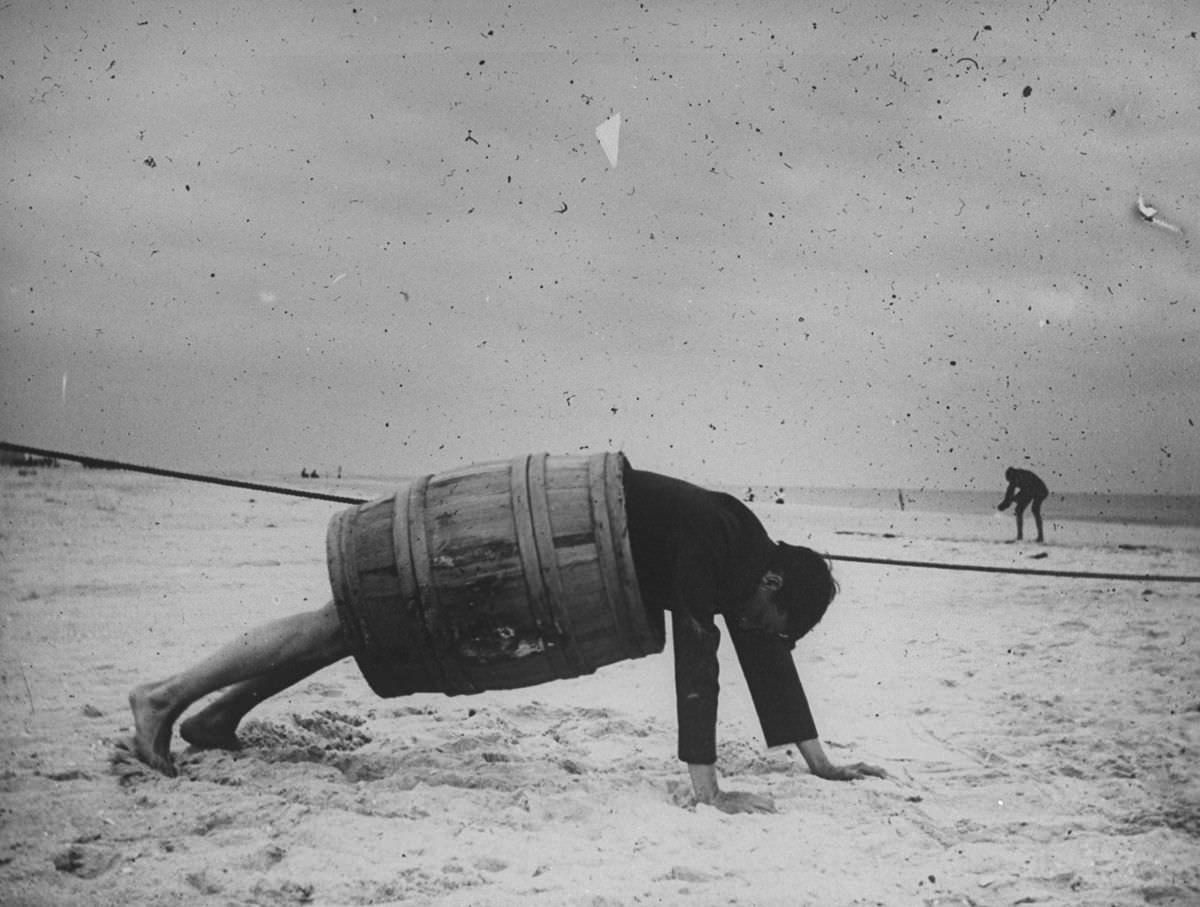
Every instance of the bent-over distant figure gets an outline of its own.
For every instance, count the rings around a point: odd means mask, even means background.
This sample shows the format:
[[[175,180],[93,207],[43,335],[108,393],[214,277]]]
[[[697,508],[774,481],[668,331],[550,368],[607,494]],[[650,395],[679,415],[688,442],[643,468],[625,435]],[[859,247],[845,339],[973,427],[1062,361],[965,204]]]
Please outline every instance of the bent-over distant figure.
[[[522,684],[513,675],[583,658],[602,632],[598,615],[587,611],[590,582],[561,597],[598,548],[628,545],[631,563],[620,552],[603,585],[628,589],[600,609],[606,614],[632,604],[622,621],[648,627],[652,641],[637,655],[661,651],[665,643],[664,612],[671,612],[679,758],[688,768],[696,800],[727,812],[773,812],[770,796],[720,789],[716,769],[719,631],[714,618],[721,616],[745,676],[768,746],[794,744],[814,775],[835,781],[887,776],[882,769],[863,763],[834,765],[823,750],[792,655],[793,646],[817,625],[838,590],[826,559],[817,552],[771,540],[756,515],[736,498],[663,475],[633,469],[621,454],[552,458],[540,454],[500,464],[424,478],[390,499],[381,499],[334,518],[330,538],[335,600],[317,611],[287,616],[249,631],[178,674],[137,686],[129,696],[137,729],[129,747],[137,758],[167,776],[177,772],[170,750],[173,726],[191,704],[212,691],[224,692],[180,725],[182,738],[197,747],[238,748],[237,725],[250,709],[322,668],[353,654],[374,690],[384,696],[416,691],[473,692]],[[605,486],[582,486],[583,519],[563,513],[570,489],[556,476],[580,473],[586,478],[608,470]],[[514,489],[492,519],[482,503],[496,486]],[[516,522],[516,542],[499,543],[495,532]],[[559,609],[530,623],[517,611]],[[521,609],[508,607],[503,596],[515,585]],[[532,566],[519,583],[511,578],[523,559]],[[359,574],[344,578],[346,560],[360,562]],[[456,534],[438,535],[443,527],[462,518]],[[554,668],[533,681],[571,675]],[[407,591],[385,593],[400,578]],[[525,586],[541,589],[524,604]],[[455,494],[476,496],[461,507]]]
[[[1041,504],[1049,495],[1048,488],[1042,480],[1031,471],[1010,467],[1005,470],[1005,478],[1009,482],[1004,498],[997,508],[1002,511],[1015,501],[1016,540],[1023,540],[1023,517],[1026,507],[1032,505],[1031,509],[1035,520],[1037,532],[1037,542],[1044,542],[1043,522],[1041,512]]]

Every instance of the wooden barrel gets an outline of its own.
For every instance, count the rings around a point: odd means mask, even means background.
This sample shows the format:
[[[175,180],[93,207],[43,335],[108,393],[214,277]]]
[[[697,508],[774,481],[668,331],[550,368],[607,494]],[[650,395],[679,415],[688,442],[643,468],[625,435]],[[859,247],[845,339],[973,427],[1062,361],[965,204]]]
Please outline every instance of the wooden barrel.
[[[341,622],[363,675],[377,695],[394,696],[417,692],[469,693],[526,686],[590,673],[604,665],[661,651],[665,640],[646,618],[637,584],[625,515],[623,477],[626,461],[619,452],[583,456],[552,456],[542,453],[425,476],[389,496],[341,512],[331,520],[327,536],[328,568]]]

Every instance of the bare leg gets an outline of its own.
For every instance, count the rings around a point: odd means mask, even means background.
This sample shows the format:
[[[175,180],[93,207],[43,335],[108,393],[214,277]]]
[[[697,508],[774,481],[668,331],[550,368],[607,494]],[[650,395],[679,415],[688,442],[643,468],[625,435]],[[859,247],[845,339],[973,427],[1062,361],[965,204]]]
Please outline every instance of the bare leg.
[[[1023,516],[1027,505],[1027,501],[1018,501],[1015,510],[1016,525],[1017,529],[1016,538],[1018,541],[1023,539]]]
[[[293,669],[282,668],[233,685],[206,707],[180,724],[180,736],[191,745],[201,748],[239,749],[241,744],[235,732],[243,717],[261,702],[311,675],[317,668],[305,665]]]
[[[1037,531],[1037,542],[1044,542],[1043,522],[1041,512],[1041,499],[1035,499],[1032,503],[1031,510],[1034,517]]]
[[[169,752],[173,724],[187,707],[201,697],[224,687],[266,676],[273,678],[278,690],[350,654],[342,633],[335,606],[330,602],[321,609],[280,619],[253,629],[190,668],[162,680],[141,685],[131,691],[129,698],[135,721],[135,734],[132,744],[136,757],[164,775],[173,776],[177,773]]]

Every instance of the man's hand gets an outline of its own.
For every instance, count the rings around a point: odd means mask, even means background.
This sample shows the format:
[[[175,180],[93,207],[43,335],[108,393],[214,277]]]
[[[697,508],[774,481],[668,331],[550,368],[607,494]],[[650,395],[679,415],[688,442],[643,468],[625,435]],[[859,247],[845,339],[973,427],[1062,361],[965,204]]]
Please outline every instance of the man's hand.
[[[718,791],[716,798],[707,803],[728,814],[745,813],[776,813],[776,807],[773,798],[768,796],[749,792],[729,791]]]
[[[885,769],[862,762],[849,765],[836,765],[829,763],[812,772],[817,776],[827,780],[849,781],[870,777],[887,778]]]
[[[798,747],[812,774],[823,779],[845,781],[854,780],[870,777],[886,778],[887,774],[884,769],[864,763],[842,766],[835,765],[829,761],[818,738],[814,739],[799,742]]]
[[[748,792],[722,791],[719,787],[715,766],[711,765],[689,764],[689,773],[692,781],[695,803],[711,805],[726,813],[774,813],[776,809],[773,799],[768,796]]]

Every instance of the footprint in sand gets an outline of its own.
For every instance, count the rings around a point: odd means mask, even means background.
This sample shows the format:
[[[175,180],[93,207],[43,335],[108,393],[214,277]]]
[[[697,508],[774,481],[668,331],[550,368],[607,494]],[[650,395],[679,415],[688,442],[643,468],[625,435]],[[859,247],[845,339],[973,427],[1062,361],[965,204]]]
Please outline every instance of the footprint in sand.
[[[1056,625],[1059,629],[1075,631],[1092,631],[1093,627],[1089,624],[1085,622],[1077,620],[1069,620],[1061,622]]]
[[[718,880],[720,876],[714,873],[680,865],[676,865],[666,874],[656,877],[653,881],[681,881],[696,884],[711,882]]]
[[[309,715],[292,715],[292,726],[266,721],[250,721],[239,731],[243,750],[255,750],[257,755],[269,762],[327,762],[332,757],[356,750],[371,742],[372,738],[361,729],[366,719],[329,710],[322,710]]]
[[[328,698],[341,698],[346,694],[342,685],[327,683],[320,681],[309,681],[305,687],[304,692],[313,694]]]
[[[100,846],[80,843],[73,843],[68,849],[55,855],[53,861],[56,870],[84,879],[94,879],[110,870],[120,858],[119,853]]]
[[[117,777],[118,783],[122,786],[160,776],[139,759],[134,752],[132,740],[119,740],[111,743],[111,750],[109,756],[109,771]]]
[[[356,716],[329,710],[320,710],[308,716],[293,715],[294,723],[301,728],[327,741],[331,748],[344,749],[356,749],[370,742],[371,738],[359,729],[366,723],[366,719]]]

